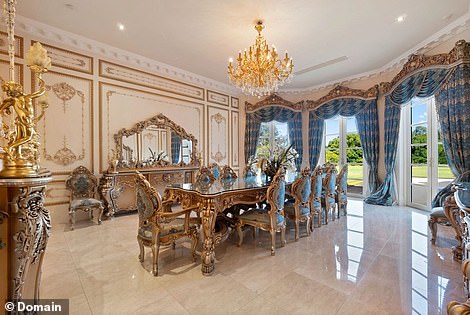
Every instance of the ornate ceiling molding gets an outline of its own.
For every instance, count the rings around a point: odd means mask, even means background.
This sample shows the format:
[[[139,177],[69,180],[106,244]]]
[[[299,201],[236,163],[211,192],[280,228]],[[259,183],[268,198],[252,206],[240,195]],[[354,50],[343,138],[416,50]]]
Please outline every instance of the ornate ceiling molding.
[[[391,82],[382,82],[380,85],[382,93],[387,93],[408,77],[427,68],[440,67],[448,67],[458,62],[470,62],[470,44],[464,40],[459,40],[451,51],[447,53],[428,56],[412,54],[399,73],[393,78]]]
[[[426,53],[468,29],[470,29],[470,12],[468,12],[444,28],[424,40],[406,52],[399,56],[380,68],[354,75],[309,87],[296,89],[282,89],[278,92],[281,94],[302,94],[314,92],[332,88],[337,85],[347,85],[365,80],[377,78],[385,74],[395,71],[399,71],[412,54],[422,55]]]
[[[307,110],[311,110],[316,108],[322,105],[335,99],[348,98],[354,98],[367,100],[372,99],[376,99],[378,95],[378,86],[376,85],[367,90],[353,89],[343,86],[338,86],[329,91],[326,95],[317,100],[309,100],[305,101],[305,106]]]
[[[226,93],[235,96],[239,95],[240,91],[231,85],[216,81],[157,61],[152,59],[111,46],[88,38],[65,31],[60,29],[25,17],[17,14],[16,19],[15,30],[20,34],[27,34],[35,37],[35,39],[41,39],[53,44],[59,44],[64,48],[73,48],[86,53],[116,61],[145,70],[149,70],[154,73],[177,80],[179,80],[206,88]]]
[[[286,100],[281,97],[275,93],[254,104],[248,103],[250,102],[245,101],[245,107],[247,112],[252,112],[264,107],[273,106],[279,106],[286,107],[292,110],[297,111],[302,111],[304,102],[302,101],[295,103]]]

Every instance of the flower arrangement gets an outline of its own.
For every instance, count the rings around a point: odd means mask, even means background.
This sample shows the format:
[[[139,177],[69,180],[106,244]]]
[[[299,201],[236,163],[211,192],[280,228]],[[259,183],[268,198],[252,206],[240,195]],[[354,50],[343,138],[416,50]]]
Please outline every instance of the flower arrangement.
[[[298,155],[296,151],[292,148],[292,144],[288,148],[282,149],[284,148],[279,148],[278,152],[270,152],[270,159],[264,158],[258,161],[260,169],[264,172],[268,179],[268,180],[273,178],[277,172],[281,167],[288,168],[295,168],[295,160]]]

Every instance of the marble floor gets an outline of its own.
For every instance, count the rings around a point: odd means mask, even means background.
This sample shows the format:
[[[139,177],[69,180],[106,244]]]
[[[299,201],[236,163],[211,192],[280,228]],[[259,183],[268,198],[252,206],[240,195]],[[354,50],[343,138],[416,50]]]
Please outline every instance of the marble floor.
[[[144,264],[138,262],[138,245],[136,239],[137,215],[130,215],[103,222],[100,227],[85,220],[77,222],[75,230],[70,232],[68,225],[54,225],[44,262],[41,294],[42,298],[70,298],[71,314],[326,314],[444,314],[447,303],[452,300],[464,301],[463,283],[459,263],[452,260],[451,246],[455,244],[451,227],[439,226],[436,246],[430,244],[430,233],[427,227],[427,213],[404,207],[384,207],[365,205],[360,200],[350,200],[347,216],[316,229],[311,235],[294,242],[294,229],[290,224],[286,247],[277,248],[275,257],[270,256],[270,239],[268,233],[260,231],[254,240],[250,231],[246,231],[243,247],[236,247],[237,238],[235,233],[216,250],[216,270],[211,277],[202,276],[200,262],[192,263],[189,242],[179,241],[175,250],[163,247],[159,261],[160,276],[154,277],[149,273],[151,256],[148,250]]]

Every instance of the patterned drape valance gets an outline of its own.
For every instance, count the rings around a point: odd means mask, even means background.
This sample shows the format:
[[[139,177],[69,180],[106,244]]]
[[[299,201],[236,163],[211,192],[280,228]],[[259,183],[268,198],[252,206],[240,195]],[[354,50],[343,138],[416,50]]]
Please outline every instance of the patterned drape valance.
[[[247,163],[250,156],[255,156],[260,130],[260,126],[262,122],[278,121],[279,122],[288,122],[289,136],[292,146],[297,152],[299,156],[296,160],[296,165],[299,169],[302,161],[303,148],[302,145],[302,113],[294,111],[284,107],[276,106],[270,106],[266,107],[263,107],[253,112],[246,113],[245,151],[245,162]]]

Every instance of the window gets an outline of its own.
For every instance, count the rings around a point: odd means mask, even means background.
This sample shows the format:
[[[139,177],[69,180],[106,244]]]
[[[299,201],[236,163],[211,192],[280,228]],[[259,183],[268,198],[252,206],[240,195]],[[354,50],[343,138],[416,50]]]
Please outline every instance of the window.
[[[270,121],[272,122],[261,123],[260,132],[256,154],[257,158],[264,158],[268,159],[279,152],[280,150],[289,148],[290,143],[288,129],[288,124],[275,121]]]
[[[329,162],[338,165],[338,169],[347,162],[348,164],[348,193],[352,194],[363,195],[364,179],[363,151],[357,129],[355,117],[342,117],[338,116],[325,121],[324,142],[324,153],[322,162]]]

